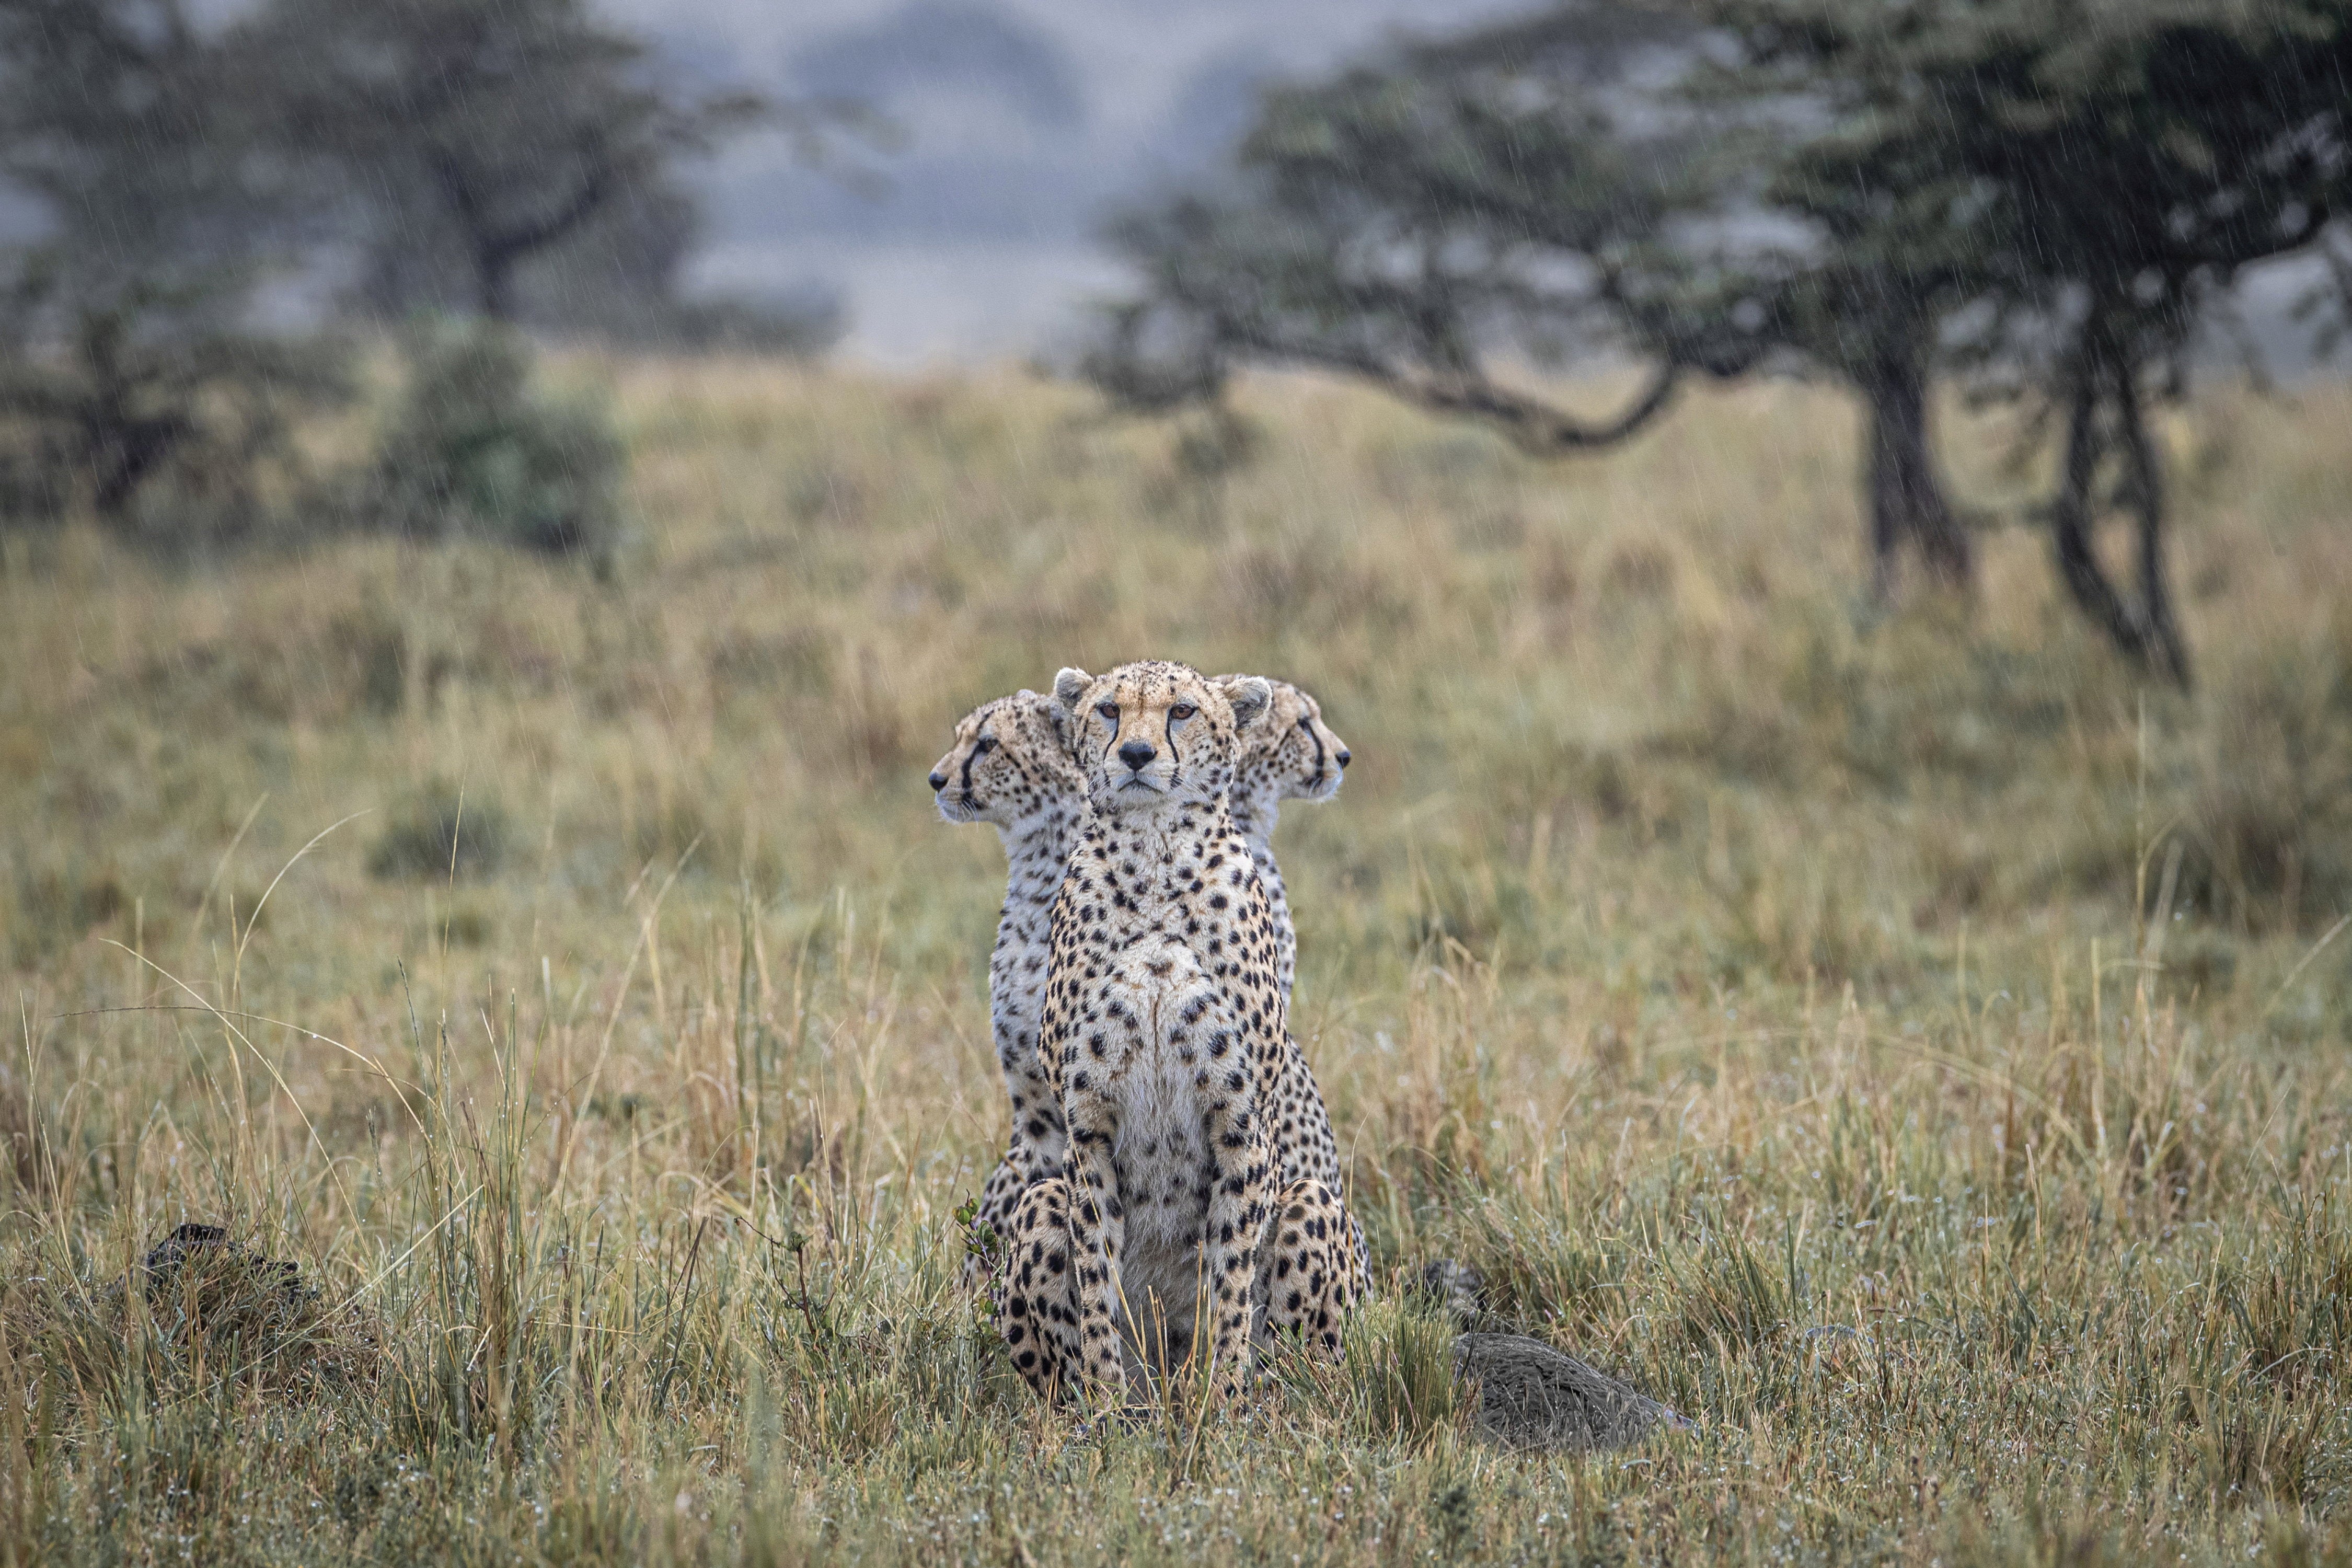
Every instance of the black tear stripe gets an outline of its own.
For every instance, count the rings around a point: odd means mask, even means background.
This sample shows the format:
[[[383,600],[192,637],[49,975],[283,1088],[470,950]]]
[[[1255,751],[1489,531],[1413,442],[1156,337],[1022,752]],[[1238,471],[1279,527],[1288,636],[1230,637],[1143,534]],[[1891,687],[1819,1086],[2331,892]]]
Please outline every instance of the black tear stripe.
[[[1310,717],[1302,717],[1298,725],[1308,733],[1315,746],[1316,757],[1314,769],[1309,777],[1311,782],[1318,784],[1324,772],[1325,748]]]
[[[972,799],[971,782],[971,773],[980,752],[976,740],[971,748],[968,752],[961,770],[961,781],[962,792],[968,803]]]

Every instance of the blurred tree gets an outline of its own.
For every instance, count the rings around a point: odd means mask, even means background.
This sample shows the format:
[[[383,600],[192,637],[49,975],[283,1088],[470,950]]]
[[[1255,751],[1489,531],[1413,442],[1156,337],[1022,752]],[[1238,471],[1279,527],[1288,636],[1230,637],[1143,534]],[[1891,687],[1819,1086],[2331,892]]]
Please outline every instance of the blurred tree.
[[[268,468],[290,458],[287,420],[295,406],[342,392],[341,357],[332,345],[257,333],[247,323],[248,298],[262,268],[289,241],[291,187],[283,169],[257,155],[257,121],[233,49],[195,26],[178,0],[0,0],[0,175],[37,201],[47,235],[7,258],[0,289],[0,526],[52,525],[83,504],[113,531],[169,546],[239,532],[257,521]]]
[[[1865,489],[1875,588],[1891,593],[1900,550],[1914,546],[1938,581],[1966,584],[1972,551],[1936,468],[1928,419],[1938,320],[1969,285],[1966,254],[1913,218],[1937,198],[1902,146],[1819,137],[1823,121],[1851,122],[1895,87],[1866,73],[1832,81],[1779,52],[1747,48],[1736,18],[1697,6],[1578,4],[1412,50],[1324,86],[1271,92],[1241,155],[1241,182],[1222,195],[1184,194],[1118,220],[1111,237],[1147,280],[1142,298],[1113,307],[1085,372],[1118,403],[1141,411],[1213,397],[1235,359],[1308,364],[1354,374],[1431,409],[1486,418],[1539,454],[1595,450],[1636,431],[1662,411],[1685,374],[1737,375],[1773,359],[1822,369],[1854,386],[1872,424]],[[1588,422],[1500,379],[1490,364],[1512,354],[1551,367],[1580,356],[1646,365],[1644,386],[1614,418]]]
[[[2352,6],[2340,0],[2155,0],[2126,7],[2086,0],[1942,0],[1894,7],[1868,0],[1734,0],[1721,7],[1762,68],[1833,81],[1881,84],[1800,151],[1791,166],[1816,188],[1834,189],[1865,163],[1901,171],[1889,223],[1901,254],[1942,258],[1941,340],[1983,390],[2032,398],[2037,429],[2062,425],[2059,488],[2046,509],[2059,576],[2075,603],[2129,658],[2182,686],[2191,671],[2167,578],[2164,464],[2146,418],[2149,401],[2186,388],[2194,351],[2208,339],[2246,267],[2313,246],[2341,203],[2352,152]],[[2120,510],[2134,527],[2133,583],[2127,591],[2108,572],[2095,543],[2098,520]]]
[[[288,188],[281,171],[255,157],[256,108],[239,80],[235,52],[194,26],[181,0],[0,0],[0,176],[37,201],[51,240],[72,256],[77,275],[134,273],[151,279],[164,267],[182,276],[242,267],[254,260],[269,222],[283,216]]]
[[[341,400],[349,392],[345,356],[334,343],[278,338],[244,331],[235,319],[242,300],[216,285],[124,281],[107,291],[66,286],[62,254],[52,248],[26,259],[0,310],[0,528],[56,524],[79,502],[118,536],[167,550],[227,542],[255,529],[272,499],[264,493],[273,469],[292,470],[291,418],[302,407]]]
[[[518,314],[517,273],[525,263],[632,208],[653,211],[680,200],[670,174],[681,159],[711,152],[721,139],[761,123],[775,124],[814,151],[830,128],[858,122],[851,107],[827,102],[775,105],[746,92],[688,96],[662,84],[638,39],[597,23],[580,0],[272,0],[241,32],[276,95],[278,144],[294,157],[340,164],[369,232],[370,288],[406,293],[400,268],[432,268],[444,246],[464,275],[470,306],[496,320]]]
[[[1807,2],[1721,0],[1695,8],[1707,26],[1694,72],[1678,86],[1706,118],[1707,183],[1717,222],[1704,234],[1684,237],[1678,306],[1749,336],[1757,358],[1780,357],[1843,383],[1853,393],[1866,426],[1862,487],[1874,597],[1891,600],[1906,546],[1938,585],[1966,589],[1974,585],[1973,541],[1950,499],[1934,448],[1932,386],[1945,357],[1945,321],[1984,289],[1977,205],[1968,184],[1899,128],[1914,88],[1913,65],[1902,50],[1823,48],[1822,33],[1791,25]],[[1932,5],[1879,7],[1882,31],[1899,35],[1931,26]]]
[[[670,175],[659,175],[635,183],[579,228],[518,266],[513,290],[513,317],[527,328],[646,348],[697,352],[725,348],[792,355],[820,355],[835,343],[846,325],[839,299],[821,287],[718,294],[686,291],[686,271],[706,236],[700,204]],[[370,237],[348,301],[367,316],[394,322],[423,310],[471,310],[478,297],[461,252],[428,215],[416,223],[381,221]]]
[[[1688,158],[1670,128],[1640,138],[1622,132],[1590,89],[1595,54],[1612,58],[1652,35],[1632,27],[1572,33],[1528,29],[1463,44],[1405,50],[1385,65],[1351,70],[1325,85],[1274,90],[1241,152],[1239,178],[1222,191],[1182,193],[1116,219],[1109,237],[1146,280],[1143,297],[1114,307],[1085,371],[1116,400],[1142,411],[1213,396],[1237,360],[1309,365],[1357,377],[1429,409],[1489,419],[1528,449],[1547,454],[1600,448],[1640,429],[1666,406],[1681,376],[1696,368],[1727,374],[1749,363],[1748,346],[1656,296],[1654,279],[1670,219],[1693,198],[1681,172]],[[1643,384],[1619,413],[1598,421],[1578,416],[1511,382],[1498,362],[1520,353],[1548,363],[1613,352],[1651,362]]]
[[[2147,399],[2184,385],[2190,351],[2221,316],[2245,267],[2313,246],[2346,199],[2352,2],[2336,0],[1659,0],[1655,5],[1595,1],[1410,50],[1323,86],[1271,92],[1225,192],[1180,195],[1118,221],[1112,237],[1145,279],[1141,297],[1113,307],[1085,371],[1118,402],[1143,410],[1216,396],[1232,363],[1251,359],[1321,366],[1360,377],[1426,407],[1489,419],[1539,453],[1591,449],[1641,428],[1692,370],[1724,375],[1793,362],[1850,384],[1868,419],[1864,484],[1874,592],[1887,595],[1906,546],[1943,583],[1968,584],[1974,552],[1934,458],[1931,387],[1941,373],[1965,370],[1979,392],[2022,394],[2063,431],[2060,485],[2047,510],[2059,575],[2077,605],[2132,659],[2185,684],[2189,664],[2166,582],[2161,456],[2146,426]],[[1500,382],[1488,366],[1508,353],[1549,364],[1601,350],[1647,364],[1646,385],[1617,418],[1589,424]],[[2115,510],[2133,520],[2135,583],[2126,592],[2094,547],[2098,518]]]

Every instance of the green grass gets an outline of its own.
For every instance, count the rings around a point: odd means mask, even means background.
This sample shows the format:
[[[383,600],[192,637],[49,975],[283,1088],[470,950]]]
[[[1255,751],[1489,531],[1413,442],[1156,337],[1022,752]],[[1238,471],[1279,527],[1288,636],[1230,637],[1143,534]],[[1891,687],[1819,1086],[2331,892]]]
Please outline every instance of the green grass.
[[[2352,1560],[2352,394],[2209,395],[2167,428],[2183,509],[2178,564],[2203,680],[2193,697],[2138,688],[2055,599],[2035,535],[1990,533],[1979,599],[1876,616],[1858,600],[1849,411],[1793,385],[1699,398],[1627,449],[1578,466],[1534,467],[1487,437],[1311,382],[1246,387],[1259,435],[1240,468],[1205,474],[1177,432],[1104,424],[1080,394],[1004,376],[906,384],[760,364],[569,361],[560,379],[608,392],[631,449],[633,537],[602,574],[482,547],[355,541],[172,575],[77,532],[0,550],[0,935],[17,1026],[1,1077],[1,1562],[1288,1562]],[[938,822],[921,776],[971,703],[1144,654],[1283,675],[1314,689],[1357,758],[1336,804],[1294,807],[1278,841],[1301,928],[1297,1007],[1387,1289],[1353,1327],[1345,1367],[1282,1363],[1246,1407],[1086,1428],[1034,1403],[956,1283],[959,1205],[993,1161],[1003,1114],[983,996],[1002,861],[992,834]],[[1444,1373],[1445,1327],[1401,1287],[1439,1255],[1480,1269],[1496,1314],[1664,1399],[1697,1425],[1610,1457],[1512,1456],[1481,1446]],[[318,1292],[290,1300],[236,1266],[151,1289],[132,1265],[183,1219],[224,1224]],[[1956,425],[1951,451],[1970,494],[2015,494],[1990,429]]]

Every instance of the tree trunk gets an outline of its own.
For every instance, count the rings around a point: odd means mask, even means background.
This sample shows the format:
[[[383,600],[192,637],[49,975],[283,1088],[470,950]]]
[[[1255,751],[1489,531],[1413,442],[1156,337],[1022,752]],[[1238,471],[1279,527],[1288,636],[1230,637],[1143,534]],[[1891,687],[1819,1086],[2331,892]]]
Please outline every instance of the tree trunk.
[[[2190,660],[2173,610],[2164,544],[2165,498],[2161,463],[2147,428],[2137,370],[2094,334],[2078,352],[2067,391],[2068,423],[2060,493],[2050,509],[2056,566],[2074,603],[2128,659],[2186,690],[2192,682]],[[2118,447],[2125,472],[2117,498],[2126,506],[2136,527],[2137,596],[2128,599],[2108,577],[2095,552],[2095,534],[2102,502],[2097,491],[2098,474],[2112,447]],[[2112,412],[2114,429],[2111,437],[2101,416]]]
[[[2190,661],[2174,611],[2165,543],[2167,500],[2161,460],[2145,423],[2145,402],[2136,378],[2120,369],[2117,377],[2117,407],[2124,454],[2131,478],[2130,486],[2136,523],[2140,618],[2151,662],[2161,674],[2185,691],[2191,686]]]
[[[1866,474],[1873,594],[1882,603],[1891,602],[1895,593],[1902,550],[1906,542],[1916,548],[1929,580],[1941,588],[1969,592],[1975,584],[1972,540],[1951,508],[1935,462],[1930,429],[1927,378],[1918,354],[1896,352],[1881,357],[1866,371],[1862,386],[1870,428]]]
[[[455,158],[443,154],[434,165],[450,211],[469,239],[473,252],[479,308],[486,318],[505,323],[513,321],[512,274],[529,256],[568,237],[606,205],[619,187],[625,172],[600,151],[563,203],[538,216],[499,225],[491,202],[481,195],[473,175]]]

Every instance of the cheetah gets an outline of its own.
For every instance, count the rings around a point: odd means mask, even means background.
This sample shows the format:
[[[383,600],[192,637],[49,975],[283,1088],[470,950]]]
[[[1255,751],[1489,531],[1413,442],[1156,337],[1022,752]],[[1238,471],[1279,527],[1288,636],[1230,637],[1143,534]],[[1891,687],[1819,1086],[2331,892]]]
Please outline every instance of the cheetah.
[[[1352,752],[1324,721],[1318,700],[1291,683],[1270,679],[1273,697],[1267,716],[1246,731],[1229,796],[1234,826],[1247,843],[1265,889],[1276,927],[1277,979],[1286,1003],[1292,995],[1296,964],[1296,935],[1284,883],[1270,842],[1282,803],[1289,799],[1327,802],[1338,794]],[[1226,683],[1241,677],[1219,675],[1213,679]]]
[[[1076,823],[1086,809],[1084,775],[1069,754],[1051,700],[1027,690],[982,705],[958,723],[954,743],[928,775],[942,817],[951,822],[986,822],[997,827],[1008,855],[1008,886],[989,968],[993,1038],[1011,1102],[1012,1131],[1005,1152],[983,1185],[973,1212],[984,1236],[1007,1237],[1014,1201],[1030,1183],[1057,1171],[1044,1142],[1061,1133],[1058,1106],[1046,1092],[1034,1046],[1046,962],[1049,918]],[[1245,729],[1228,802],[1269,889],[1286,998],[1295,934],[1267,838],[1283,799],[1331,799],[1350,753],[1326,725],[1315,699],[1286,682],[1268,681],[1275,696],[1265,717]],[[1338,1148],[1318,1085],[1295,1040],[1288,1038],[1284,1074],[1271,1118],[1285,1184],[1312,1176],[1336,1194],[1345,1193]],[[961,1278],[967,1290],[985,1283],[985,1259],[975,1250],[965,1261]],[[1352,1247],[1368,1275],[1369,1250],[1351,1217]],[[1246,679],[1221,675],[1220,685]]]
[[[1058,1142],[1062,1130],[1060,1108],[1037,1058],[1037,1026],[1045,989],[1049,921],[1077,825],[1085,812],[1085,780],[1067,749],[1052,700],[1026,689],[981,705],[958,722],[953,744],[928,776],[941,816],[951,823],[985,822],[996,827],[1007,854],[1008,881],[988,971],[992,1038],[1010,1100],[1012,1127],[1006,1152],[982,1188],[975,1217],[999,1238],[1010,1234],[1013,1203],[1032,1181],[1055,1173],[1052,1158],[1040,1152]],[[967,1289],[981,1283],[983,1261],[976,1252],[967,1258],[962,1277]]]
[[[1192,1355],[1205,1336],[1210,1385],[1223,1398],[1240,1394],[1255,1340],[1294,1329],[1322,1353],[1337,1354],[1341,1317],[1363,1290],[1349,1217],[1336,1192],[1312,1178],[1280,1184],[1272,1115],[1289,1058],[1285,1005],[1276,980],[1274,923],[1255,864],[1234,823],[1228,798],[1241,732],[1263,718],[1274,693],[1260,677],[1216,683],[1185,665],[1147,660],[1097,677],[1065,668],[1053,696],[1087,783],[1087,806],[1053,912],[1038,1055],[1063,1112],[1062,1173],[1032,1183],[1018,1202],[1000,1298],[1006,1341],[1021,1374],[1049,1401],[1066,1392],[1115,1405],[1125,1396],[1129,1355],[1150,1373]]]
[[[1284,800],[1328,801],[1337,795],[1352,753],[1323,721],[1319,701],[1292,683],[1269,679],[1272,699],[1265,717],[1244,731],[1229,797],[1234,825],[1248,846],[1268,897],[1276,945],[1277,981],[1287,1010],[1295,976],[1296,934],[1284,885],[1270,841]],[[1294,1153],[1282,1173],[1286,1181],[1313,1176],[1335,1193],[1344,1193],[1338,1147],[1318,1087],[1294,1036],[1286,1040],[1289,1058],[1276,1108],[1277,1143]],[[1369,1278],[1369,1249],[1359,1225],[1350,1217],[1351,1243],[1360,1270]],[[1212,679],[1222,685],[1245,678],[1225,674]]]

